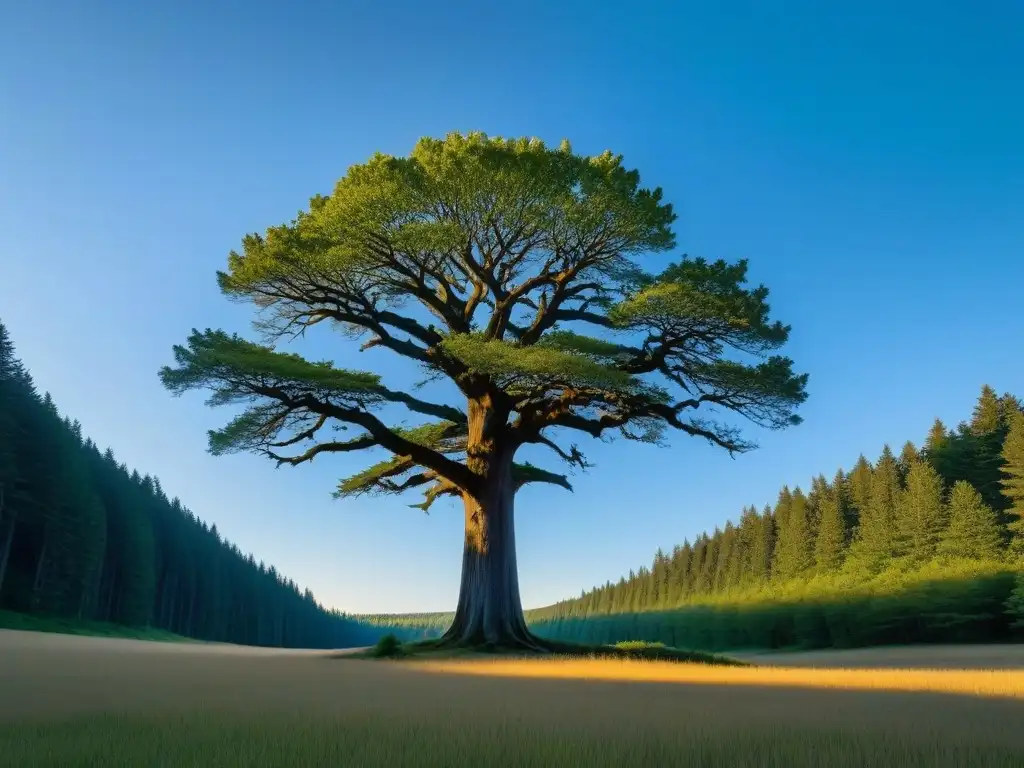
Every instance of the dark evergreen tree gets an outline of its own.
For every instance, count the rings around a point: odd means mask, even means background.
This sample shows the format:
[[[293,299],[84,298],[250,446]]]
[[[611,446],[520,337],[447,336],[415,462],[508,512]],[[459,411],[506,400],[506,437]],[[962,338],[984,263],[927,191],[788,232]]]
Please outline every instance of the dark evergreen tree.
[[[900,481],[905,484],[907,476],[911,468],[921,457],[920,453],[917,449],[913,442],[908,440],[902,447],[898,460]]]
[[[777,507],[776,517],[780,519],[775,558],[775,578],[782,580],[791,579],[807,571],[813,565],[813,541],[811,537],[809,517],[810,511],[807,498],[798,486],[789,497],[787,505]],[[784,503],[785,499],[780,499],[780,504]]]
[[[946,555],[955,557],[982,560],[995,560],[1001,556],[1003,538],[996,513],[985,504],[980,494],[967,481],[958,481],[951,490],[949,501],[949,524],[942,532],[938,550]]]
[[[271,568],[261,568],[175,500],[169,501],[155,478],[143,477],[117,462],[112,451],[102,452],[84,435],[80,424],[60,415],[50,396],[38,397],[31,378],[17,359],[6,329],[0,323],[0,609],[53,615],[80,621],[100,621],[136,627],[153,626],[200,639],[280,646],[333,647],[370,644],[391,627],[363,625],[339,612],[325,610],[308,591],[302,591]]]
[[[847,485],[849,492],[851,520],[850,530],[852,537],[856,539],[861,520],[867,510],[870,500],[870,496],[873,467],[864,456],[860,455],[849,475]]]
[[[887,444],[871,475],[870,493],[866,506],[860,513],[857,535],[851,547],[849,561],[857,567],[870,572],[880,570],[894,554],[896,509],[900,493],[898,463]]]
[[[991,433],[999,429],[1002,423],[1003,406],[994,389],[988,385],[984,385],[976,405],[973,411],[970,423],[970,431],[977,436],[983,436]]]
[[[830,573],[838,571],[844,560],[847,543],[847,508],[849,504],[846,493],[844,479],[840,473],[835,482],[823,492],[820,504],[820,520],[818,532],[815,542],[815,562],[817,570],[821,573]]]
[[[559,616],[582,616],[571,600],[531,612],[529,618],[559,638],[604,642],[635,639],[722,650],[746,643],[771,647],[801,643],[814,648],[832,643],[861,644],[1008,639],[1011,623],[1024,635],[1024,576],[1013,588],[1013,572],[1024,568],[1020,527],[1008,533],[998,513],[966,477],[990,482],[992,446],[1000,448],[1002,506],[1010,520],[1019,521],[1024,503],[1024,412],[1012,394],[999,398],[998,422],[993,429],[991,392],[983,392],[973,418],[951,433],[937,419],[920,454],[905,446],[898,460],[886,446],[874,469],[862,455],[849,475],[839,470],[831,484],[816,476],[807,497],[784,486],[773,509],[766,506],[763,514],[744,508],[738,526],[700,535],[680,566],[694,588],[673,588],[672,618],[654,616],[642,621],[608,614],[605,624],[556,626]],[[811,589],[826,589],[812,600],[787,601],[788,585],[805,580]],[[801,567],[801,527],[812,532],[814,573]],[[734,590],[727,605],[701,598]],[[841,595],[826,592],[835,588],[828,574],[844,581]],[[1011,561],[1002,560],[1006,539],[1010,541]],[[960,570],[962,560],[975,561],[977,569]]]
[[[1008,527],[1010,538],[1009,550],[1012,556],[1024,559],[1024,414],[1019,409],[1008,414],[1009,422],[1007,434],[1001,453],[1002,493],[1005,500],[1009,520]]]
[[[896,537],[894,551],[896,555],[924,561],[934,557],[939,539],[947,526],[946,507],[944,503],[942,480],[932,465],[923,460],[913,460],[908,469],[905,488],[898,497],[895,512],[895,531]]]

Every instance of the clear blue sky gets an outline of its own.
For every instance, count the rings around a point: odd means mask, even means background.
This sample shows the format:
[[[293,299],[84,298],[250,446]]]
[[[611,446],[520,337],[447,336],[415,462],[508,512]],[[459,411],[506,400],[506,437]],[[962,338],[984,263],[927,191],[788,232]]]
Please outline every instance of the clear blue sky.
[[[797,484],[912,437],[920,442],[935,415],[954,423],[968,414],[982,382],[1024,395],[1024,11],[1018,3],[864,2],[844,13],[834,4],[797,0],[780,3],[504,3],[494,12],[477,3],[61,2],[0,4],[0,313],[37,381],[98,443],[147,473],[235,542],[312,589],[324,602],[352,611],[446,610],[455,607],[461,547],[461,510],[439,504],[429,517],[395,499],[331,501],[335,479],[361,467],[352,457],[281,471],[256,456],[209,457],[204,433],[229,415],[208,410],[198,396],[172,400],[155,375],[192,326],[247,330],[250,313],[220,297],[213,276],[243,234],[283,222],[375,149],[404,155],[418,137],[460,130],[571,140],[579,152],[618,151],[677,206],[680,253],[750,260],[753,278],[771,286],[777,315],[794,326],[791,355],[812,378],[803,427],[760,436],[762,450],[733,460],[702,442],[675,438],[672,448],[589,445],[596,468],[576,479],[575,495],[543,487],[522,493],[517,512],[522,594],[529,607],[545,604],[648,562],[654,552],[737,516],[744,504],[772,501],[781,483]],[[350,354],[345,342],[322,334],[311,345],[319,357]]]

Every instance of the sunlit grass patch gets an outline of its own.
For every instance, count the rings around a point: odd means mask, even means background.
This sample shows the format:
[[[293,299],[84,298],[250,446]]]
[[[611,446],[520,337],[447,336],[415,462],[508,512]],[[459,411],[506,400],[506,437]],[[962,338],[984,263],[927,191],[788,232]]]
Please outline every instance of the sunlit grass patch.
[[[438,673],[507,677],[730,685],[818,688],[854,690],[947,693],[1001,698],[1024,699],[1024,670],[839,669],[792,667],[735,667],[698,664],[683,664],[628,659],[616,660],[572,659],[509,659],[424,662],[419,668]]]

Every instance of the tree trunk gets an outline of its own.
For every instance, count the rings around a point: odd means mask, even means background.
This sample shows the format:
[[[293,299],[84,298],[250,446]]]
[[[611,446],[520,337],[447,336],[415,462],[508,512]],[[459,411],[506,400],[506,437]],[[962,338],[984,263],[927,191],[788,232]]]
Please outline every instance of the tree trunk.
[[[489,468],[485,488],[478,498],[464,493],[465,532],[460,594],[453,624],[441,639],[439,645],[478,646],[543,650],[543,643],[529,632],[524,618],[519,591],[514,528],[514,504],[515,488],[512,476],[512,460],[495,459]]]

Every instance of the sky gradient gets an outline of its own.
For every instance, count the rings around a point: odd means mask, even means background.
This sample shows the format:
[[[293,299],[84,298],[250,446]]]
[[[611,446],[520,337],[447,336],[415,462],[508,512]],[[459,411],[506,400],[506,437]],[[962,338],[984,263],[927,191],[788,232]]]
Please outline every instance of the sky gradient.
[[[749,258],[752,280],[768,284],[776,317],[794,325],[788,352],[810,377],[804,425],[778,434],[752,431],[762,448],[734,459],[698,440],[673,437],[671,448],[582,442],[594,469],[574,478],[574,495],[549,486],[527,487],[516,506],[522,596],[527,607],[545,605],[649,562],[653,554],[773,499],[782,483],[796,485],[911,438],[920,443],[936,415],[953,424],[968,415],[982,383],[1024,395],[1024,5],[866,1],[846,13],[814,1],[711,3],[516,3],[491,12],[474,3],[184,2],[0,2],[0,313],[35,380],[97,443],[161,484],[230,539],[314,591],[325,604],[354,612],[451,610],[458,594],[462,509],[440,501],[427,517],[403,499],[331,500],[336,479],[363,468],[365,459],[347,455],[293,470],[251,455],[209,457],[204,433],[230,416],[204,407],[202,396],[170,397],[155,375],[194,325],[249,333],[250,309],[222,298],[213,277],[244,234],[284,222],[376,150],[405,155],[420,136],[460,131],[571,140],[577,152],[615,151],[677,206],[678,252],[713,258]],[[323,330],[301,350],[349,366],[395,372],[381,352],[356,356],[352,344]]]

